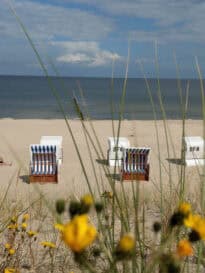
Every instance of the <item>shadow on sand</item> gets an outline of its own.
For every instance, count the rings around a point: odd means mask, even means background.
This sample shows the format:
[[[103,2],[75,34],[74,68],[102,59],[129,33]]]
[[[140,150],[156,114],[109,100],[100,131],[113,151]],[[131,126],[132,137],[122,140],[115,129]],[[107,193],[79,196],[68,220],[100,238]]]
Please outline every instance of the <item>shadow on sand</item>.
[[[30,184],[29,177],[29,175],[22,175],[18,177],[22,180],[23,183]]]
[[[114,174],[106,174],[106,177],[111,178],[117,181],[121,181],[121,177],[120,174],[116,174],[118,173]]]
[[[178,165],[184,165],[184,163],[182,159],[178,158],[169,158],[166,160],[170,163]]]
[[[108,163],[106,159],[96,159],[96,162],[103,165],[108,165]]]

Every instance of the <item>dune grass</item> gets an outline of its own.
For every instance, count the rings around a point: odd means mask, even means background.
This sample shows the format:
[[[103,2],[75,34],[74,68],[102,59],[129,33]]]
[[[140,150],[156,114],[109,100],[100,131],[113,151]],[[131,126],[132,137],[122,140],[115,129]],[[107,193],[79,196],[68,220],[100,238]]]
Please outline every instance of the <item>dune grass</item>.
[[[188,200],[189,192],[186,185],[186,169],[184,165],[176,166],[178,174],[178,181],[173,181],[171,162],[167,168],[162,160],[159,132],[156,111],[156,106],[153,99],[150,85],[141,65],[141,70],[144,76],[148,94],[153,112],[153,119],[158,152],[157,156],[159,172],[159,182],[151,179],[150,183],[156,183],[159,187],[152,206],[152,210],[148,209],[150,200],[147,200],[144,185],[136,181],[131,181],[131,190],[127,192],[126,185],[121,181],[116,189],[115,175],[119,172],[117,166],[114,167],[114,177],[107,165],[101,165],[102,171],[107,176],[97,177],[93,156],[100,160],[106,160],[100,141],[87,108],[85,114],[75,97],[73,103],[81,123],[82,133],[86,142],[93,173],[97,186],[97,193],[93,191],[87,172],[70,123],[61,103],[60,99],[40,55],[35,46],[26,28],[11,6],[12,12],[25,35],[47,79],[49,86],[63,117],[77,154],[87,184],[88,194],[84,196],[78,196],[74,193],[65,200],[61,200],[61,196],[56,204],[42,196],[38,187],[39,198],[26,207],[22,204],[16,204],[12,211],[8,211],[9,203],[9,188],[1,198],[1,226],[2,242],[0,256],[0,272],[95,272],[154,273],[203,272],[205,264],[203,256],[203,241],[205,237],[205,223],[204,214],[205,198],[204,175],[198,177],[201,183],[200,200],[197,210],[191,208],[191,203],[195,204],[196,200]],[[170,158],[170,153],[176,154],[167,120],[161,87],[157,48],[155,48],[158,88],[157,92],[163,123],[167,157]],[[123,119],[124,107],[129,64],[129,48],[128,53],[124,84],[121,96],[119,118],[116,128],[113,119],[111,123],[113,136],[120,136]],[[176,61],[179,95],[182,117],[181,141],[186,134],[185,130],[189,84],[186,91],[184,100],[180,81],[179,68]],[[196,67],[201,85],[202,109],[202,119],[205,129],[205,105],[203,81],[199,65],[196,60]],[[111,113],[114,117],[113,101],[114,83],[112,75],[110,97]],[[110,191],[102,191],[101,185],[101,179],[105,179]],[[183,161],[184,154],[183,145],[181,145],[181,161]],[[167,172],[167,181],[163,180],[162,173]],[[80,89],[82,97],[84,93]],[[165,185],[169,186],[168,191]],[[90,222],[87,217],[89,214]]]

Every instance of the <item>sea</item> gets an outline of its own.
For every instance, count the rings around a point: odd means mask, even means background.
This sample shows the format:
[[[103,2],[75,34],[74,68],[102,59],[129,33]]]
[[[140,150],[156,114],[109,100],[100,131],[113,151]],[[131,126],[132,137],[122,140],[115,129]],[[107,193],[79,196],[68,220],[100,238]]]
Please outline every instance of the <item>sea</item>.
[[[0,76],[0,118],[27,119],[61,119],[65,116],[70,119],[79,119],[80,115],[85,119],[101,120],[106,119],[120,119],[119,118],[130,120],[152,120],[155,116],[158,120],[164,117],[168,119],[181,119],[184,112],[187,119],[202,119],[202,94],[200,86],[200,81],[196,79],[182,79],[179,81],[176,79],[148,79],[132,78],[128,78],[125,84],[124,78],[88,78],[80,77],[76,78],[64,77],[49,77],[49,78],[38,76]]]

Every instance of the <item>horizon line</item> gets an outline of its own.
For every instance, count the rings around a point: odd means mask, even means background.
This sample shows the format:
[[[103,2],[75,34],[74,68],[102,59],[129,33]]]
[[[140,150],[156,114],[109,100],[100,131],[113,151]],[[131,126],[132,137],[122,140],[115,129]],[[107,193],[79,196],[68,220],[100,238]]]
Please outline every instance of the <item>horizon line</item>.
[[[58,78],[87,78],[110,79],[113,77],[105,76],[82,76],[78,75],[74,76],[64,75],[60,76],[54,75],[49,75],[49,77]],[[37,77],[45,78],[48,77],[44,75],[40,75],[24,74],[26,75],[20,74],[0,74],[0,77]],[[182,77],[178,79],[177,77],[160,77],[159,79],[166,80],[200,80],[200,78],[192,77]],[[144,77],[127,77],[127,79],[145,79]],[[121,76],[115,76],[114,79],[125,79],[125,77]],[[157,77],[146,77],[146,79],[158,79]],[[202,78],[202,80],[205,80],[205,78]]]

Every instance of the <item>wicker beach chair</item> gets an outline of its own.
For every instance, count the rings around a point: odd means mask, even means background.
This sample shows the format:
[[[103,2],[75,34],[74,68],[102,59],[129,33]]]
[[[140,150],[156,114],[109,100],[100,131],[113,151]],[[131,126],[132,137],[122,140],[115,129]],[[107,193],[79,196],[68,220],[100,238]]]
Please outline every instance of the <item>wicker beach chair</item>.
[[[63,140],[62,136],[42,136],[40,140],[40,145],[55,145],[56,147],[56,159],[59,167],[62,163],[63,161],[63,153],[62,142]]]
[[[30,145],[30,173],[29,177],[30,183],[41,182],[41,183],[46,182],[50,182],[57,183],[58,181],[58,167],[56,157],[56,146],[54,145],[45,145],[34,144]]]
[[[148,181],[149,179],[149,160],[150,148],[140,147],[131,147],[129,148],[125,148],[123,152],[123,156],[121,170],[122,181],[125,180],[137,180]]]

